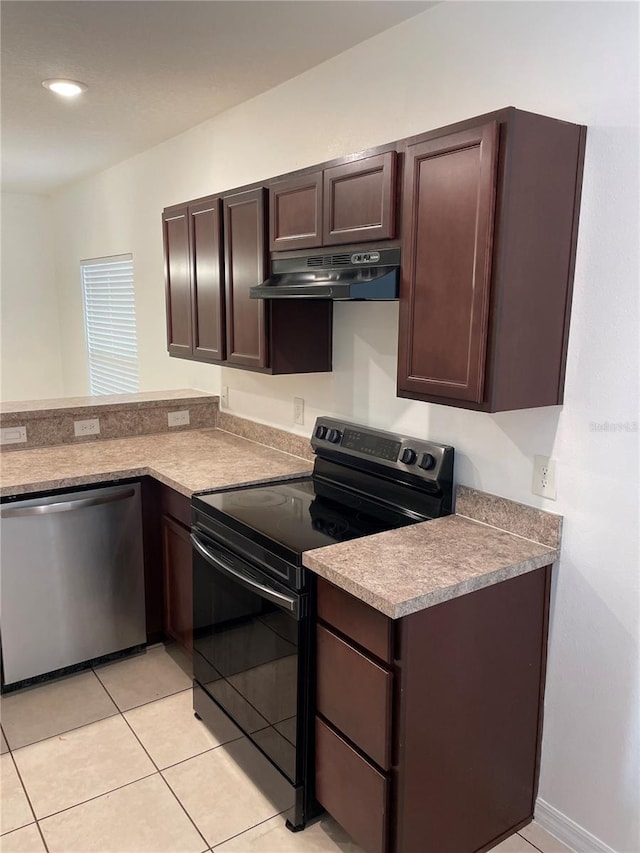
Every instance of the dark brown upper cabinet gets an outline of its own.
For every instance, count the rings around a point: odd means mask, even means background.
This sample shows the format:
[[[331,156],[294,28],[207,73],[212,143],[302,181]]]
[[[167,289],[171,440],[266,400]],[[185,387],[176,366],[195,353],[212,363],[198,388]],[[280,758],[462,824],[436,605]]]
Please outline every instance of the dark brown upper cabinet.
[[[271,251],[290,250],[301,248],[313,248],[322,245],[322,172],[318,171],[307,175],[293,177],[273,184],[269,189],[270,245]]]
[[[332,305],[330,301],[304,300],[262,300],[250,298],[249,289],[266,279],[268,266],[266,252],[265,190],[260,188],[224,197],[225,278],[227,329],[227,364],[274,374],[327,372],[332,370]]]
[[[268,368],[267,307],[264,301],[250,299],[250,288],[264,281],[267,276],[265,193],[261,188],[224,197],[224,236],[227,349],[228,364],[256,368]]]
[[[396,151],[388,152],[345,163],[324,170],[324,197],[323,244],[328,245],[389,239],[395,237],[396,177]]]
[[[270,251],[317,248],[321,246],[382,240],[395,237],[396,182],[396,150],[343,163],[326,169],[287,178],[274,182],[269,189],[270,231]]]
[[[193,358],[193,342],[188,220],[187,205],[166,208],[162,216],[165,271],[165,284],[168,351],[172,356]]]
[[[168,350],[171,355],[194,360],[212,362],[271,374],[329,372],[332,368],[332,302],[278,300],[276,304],[250,298],[249,289],[267,278],[265,189],[257,188],[223,197],[211,197],[166,208],[162,215],[164,240]]]
[[[586,128],[509,108],[493,114],[406,140],[402,205],[402,269],[399,331],[398,396],[491,412],[562,404],[562,398]]]
[[[225,319],[222,271],[223,265],[222,240],[222,201],[218,198],[213,198],[188,206],[191,252],[190,250],[193,313],[193,355],[200,360],[220,361],[225,358]]]
[[[217,361],[224,359],[224,304],[221,286],[222,262],[220,200],[215,197],[192,204],[179,205],[165,209],[162,216],[164,245],[168,351],[172,355],[196,360]]]

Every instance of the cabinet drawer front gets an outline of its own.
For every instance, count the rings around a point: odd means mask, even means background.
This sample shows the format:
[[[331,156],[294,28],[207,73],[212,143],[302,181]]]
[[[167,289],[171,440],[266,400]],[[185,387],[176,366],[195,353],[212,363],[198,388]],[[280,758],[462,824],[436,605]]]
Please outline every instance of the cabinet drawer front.
[[[317,710],[382,768],[388,770],[391,765],[391,744],[392,674],[320,625],[317,629]]]
[[[498,130],[496,122],[408,146],[406,155],[403,200],[403,275],[401,289],[398,377],[398,392],[439,396],[479,403],[484,399],[485,366],[488,328]]]
[[[318,247],[322,242],[322,171],[282,181],[270,186],[269,193],[270,248],[273,251]]]
[[[318,616],[327,623],[385,662],[391,664],[393,659],[392,639],[393,635],[393,621],[380,612],[325,580],[318,578],[317,588]]]
[[[324,244],[328,245],[391,238],[395,235],[396,180],[396,151],[388,152],[330,168],[324,171]]]
[[[321,804],[368,853],[384,853],[387,848],[388,804],[388,779],[361,756],[320,719],[316,718],[316,797]]]

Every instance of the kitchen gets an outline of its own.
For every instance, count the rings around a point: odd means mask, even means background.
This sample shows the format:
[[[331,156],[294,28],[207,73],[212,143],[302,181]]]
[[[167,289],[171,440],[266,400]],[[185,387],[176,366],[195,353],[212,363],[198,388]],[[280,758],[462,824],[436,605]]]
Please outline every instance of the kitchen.
[[[635,850],[634,791],[637,787],[632,684],[637,684],[636,529],[637,488],[632,473],[637,451],[637,401],[633,370],[636,360],[636,270],[628,249],[636,238],[634,197],[636,101],[634,4],[453,4],[445,3],[158,147],[48,196],[10,195],[3,199],[3,263],[22,264],[3,278],[3,397],[14,399],[82,395],[86,392],[86,368],[78,260],[132,251],[135,262],[141,389],[198,388],[218,394],[227,387],[230,412],[308,437],[316,416],[332,414],[363,424],[452,444],[456,449],[456,479],[460,483],[565,515],[563,553],[555,574],[540,795],[549,828],[563,826],[575,849]],[[172,203],[235,187],[510,105],[589,126],[564,406],[490,415],[402,400],[395,396],[397,305],[348,303],[334,306],[334,371],[329,374],[272,377],[170,359],[166,353],[160,211]],[[539,500],[531,494],[532,459],[539,453],[558,459],[558,501]],[[335,122],[330,132],[300,132],[304,119],[310,128],[319,107]],[[293,397],[305,399],[304,428],[293,425]],[[39,221],[43,239],[34,251],[31,228]],[[371,50],[394,61],[371,64]],[[429,80],[429,86],[406,86],[409,79]],[[371,100],[385,104],[379,115],[370,111]],[[59,312],[62,334],[50,320]],[[15,356],[24,340],[32,346]]]

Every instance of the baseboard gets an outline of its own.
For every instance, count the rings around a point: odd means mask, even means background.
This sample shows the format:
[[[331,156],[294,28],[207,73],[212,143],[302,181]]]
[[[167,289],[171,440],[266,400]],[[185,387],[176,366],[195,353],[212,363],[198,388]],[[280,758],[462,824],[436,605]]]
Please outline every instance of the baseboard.
[[[549,804],[538,797],[535,808],[535,821],[544,829],[577,853],[617,853],[613,849]]]

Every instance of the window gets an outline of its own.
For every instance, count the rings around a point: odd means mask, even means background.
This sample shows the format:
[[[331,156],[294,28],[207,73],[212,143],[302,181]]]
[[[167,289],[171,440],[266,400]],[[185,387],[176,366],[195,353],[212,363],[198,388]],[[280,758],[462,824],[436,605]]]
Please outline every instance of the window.
[[[133,269],[132,255],[128,254],[111,257],[86,260],[81,262],[85,325],[89,367],[90,394],[108,394],[137,392],[139,388]]]

